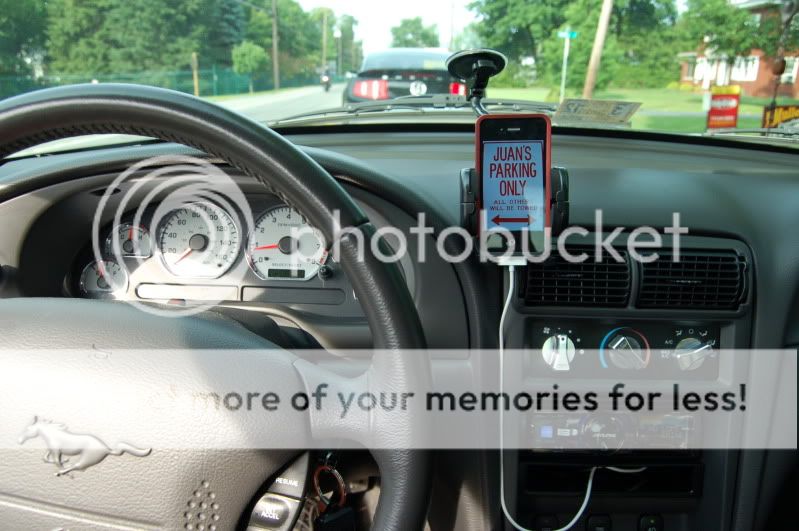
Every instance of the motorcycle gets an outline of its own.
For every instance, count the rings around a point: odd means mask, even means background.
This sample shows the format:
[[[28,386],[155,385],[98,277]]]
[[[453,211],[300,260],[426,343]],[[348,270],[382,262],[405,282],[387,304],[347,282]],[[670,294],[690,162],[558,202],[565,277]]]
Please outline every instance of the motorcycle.
[[[324,88],[325,92],[329,91],[331,87],[331,78],[328,74],[323,74],[320,79],[321,82]]]

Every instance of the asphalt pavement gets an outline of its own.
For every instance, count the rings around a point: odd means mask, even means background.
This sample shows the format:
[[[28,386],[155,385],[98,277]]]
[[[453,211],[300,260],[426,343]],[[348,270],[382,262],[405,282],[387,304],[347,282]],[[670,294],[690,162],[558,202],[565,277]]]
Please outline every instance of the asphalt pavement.
[[[342,106],[342,96],[345,84],[333,84],[329,91],[325,92],[323,86],[319,85],[281,90],[275,93],[264,93],[252,95],[243,95],[232,98],[226,98],[215,102],[221,105],[236,111],[256,121],[265,122],[285,118],[304,113],[335,108]]]

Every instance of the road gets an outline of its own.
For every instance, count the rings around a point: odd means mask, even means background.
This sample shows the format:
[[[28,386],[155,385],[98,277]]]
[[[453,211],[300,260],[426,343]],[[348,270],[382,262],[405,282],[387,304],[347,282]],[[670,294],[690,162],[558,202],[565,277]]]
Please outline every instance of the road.
[[[233,98],[225,98],[215,102],[220,105],[236,111],[256,121],[265,122],[314,111],[336,108],[342,106],[342,95],[345,84],[334,84],[329,92],[325,92],[321,85],[281,90],[274,94],[270,93],[237,96]]]

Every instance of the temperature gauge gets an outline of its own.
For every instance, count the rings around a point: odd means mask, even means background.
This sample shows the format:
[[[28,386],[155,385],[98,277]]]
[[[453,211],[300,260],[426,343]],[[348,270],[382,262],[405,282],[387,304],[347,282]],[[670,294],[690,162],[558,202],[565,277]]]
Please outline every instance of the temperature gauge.
[[[105,252],[107,256],[138,257],[146,258],[152,255],[152,244],[150,234],[146,228],[130,223],[122,223],[114,228],[114,229],[108,236],[105,243]]]
[[[92,262],[84,268],[80,277],[79,284],[81,295],[90,298],[117,298],[122,296],[127,292],[128,284],[128,278],[127,271],[114,261],[108,260]]]

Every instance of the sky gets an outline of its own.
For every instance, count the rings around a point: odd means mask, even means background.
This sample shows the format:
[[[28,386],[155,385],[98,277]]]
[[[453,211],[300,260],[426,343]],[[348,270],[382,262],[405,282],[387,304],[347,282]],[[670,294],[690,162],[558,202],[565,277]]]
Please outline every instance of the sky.
[[[382,2],[378,0],[297,0],[306,11],[318,7],[330,7],[337,15],[348,14],[353,16],[359,21],[356,30],[356,39],[362,39],[365,54],[391,47],[391,28],[395,26],[403,19],[421,16],[426,25],[437,24],[441,46],[448,47],[453,26],[456,35],[467,25],[475,19],[475,15],[466,7],[471,0],[401,0],[397,2]]]

